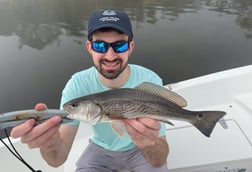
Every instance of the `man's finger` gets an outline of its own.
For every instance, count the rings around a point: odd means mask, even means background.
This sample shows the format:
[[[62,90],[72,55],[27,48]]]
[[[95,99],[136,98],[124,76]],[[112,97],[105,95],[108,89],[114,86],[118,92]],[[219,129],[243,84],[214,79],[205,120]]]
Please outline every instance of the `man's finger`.
[[[160,122],[157,121],[157,120],[149,118],[138,118],[137,120],[141,123],[145,125],[146,127],[156,130],[160,130],[160,126],[161,128],[160,123]]]
[[[40,111],[47,109],[47,105],[43,103],[39,103],[35,105],[35,110]]]
[[[24,135],[32,129],[36,122],[34,119],[29,119],[31,120],[28,120],[24,123],[20,125],[15,127],[12,129],[10,134],[12,138],[16,138],[20,137]]]
[[[22,136],[22,141],[27,143],[28,142],[42,135],[52,128],[59,124],[60,120],[61,122],[61,118],[60,116],[57,116],[53,117],[42,123],[36,126],[31,130],[30,129],[29,133]]]

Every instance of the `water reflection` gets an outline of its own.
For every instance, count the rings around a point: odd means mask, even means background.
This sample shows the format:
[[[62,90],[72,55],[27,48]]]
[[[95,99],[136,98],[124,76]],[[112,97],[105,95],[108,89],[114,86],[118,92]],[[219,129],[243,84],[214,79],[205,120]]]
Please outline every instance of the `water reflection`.
[[[236,21],[239,26],[245,30],[245,32],[244,34],[246,38],[251,39],[252,37],[252,1],[250,0],[206,0],[206,5],[213,8],[210,8],[210,10],[213,10],[222,13],[234,15],[237,15]]]
[[[86,10],[81,9],[83,6],[88,5],[88,1],[64,1],[58,0],[54,1],[46,0],[9,0],[0,2],[0,19],[1,23],[0,28],[0,34],[6,36],[15,35],[19,37],[20,49],[25,45],[38,49],[43,49],[46,45],[50,44],[55,41],[60,41],[59,36],[63,34],[69,36],[85,36],[83,32],[85,30],[86,24],[84,21],[83,16],[88,16],[90,13]]]
[[[98,9],[103,9],[108,7],[120,9],[128,12],[133,21],[140,22],[144,22],[152,24],[156,24],[160,18],[169,18],[169,20],[179,20],[179,16],[184,13],[195,13],[205,6],[210,10],[217,11],[221,17],[222,13],[236,15],[236,21],[239,26],[244,29],[244,36],[249,39],[252,37],[252,1],[248,0],[168,0],[159,0],[125,1],[125,2],[114,0],[115,1],[107,0],[94,1],[92,0],[56,0],[52,1],[48,0],[0,0],[0,35],[7,36],[16,35],[19,39],[19,50],[25,45],[34,48],[41,49],[55,41],[60,42],[59,36],[62,35],[73,36],[79,38],[85,37],[87,18],[92,12]],[[77,39],[76,42],[81,43],[81,39]],[[160,12],[161,16],[156,15]]]

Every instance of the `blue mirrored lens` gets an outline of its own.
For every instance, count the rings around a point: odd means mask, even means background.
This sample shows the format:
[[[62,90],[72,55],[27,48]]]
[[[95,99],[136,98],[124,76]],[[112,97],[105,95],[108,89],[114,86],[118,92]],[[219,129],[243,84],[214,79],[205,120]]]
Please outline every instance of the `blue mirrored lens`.
[[[96,42],[92,42],[92,49],[97,52],[99,53],[103,53],[107,52],[107,51],[109,47],[107,43],[106,42],[94,41]]]
[[[128,42],[126,41],[119,41],[117,42],[111,44],[111,45],[113,49],[116,53],[121,53],[127,51],[129,47],[128,46]]]
[[[129,46],[128,41],[119,41],[112,43],[107,43],[103,41],[93,41],[92,44],[92,48],[95,52],[102,53],[106,53],[108,51],[109,47],[112,47],[114,51],[114,52],[118,53],[122,53],[128,50]]]

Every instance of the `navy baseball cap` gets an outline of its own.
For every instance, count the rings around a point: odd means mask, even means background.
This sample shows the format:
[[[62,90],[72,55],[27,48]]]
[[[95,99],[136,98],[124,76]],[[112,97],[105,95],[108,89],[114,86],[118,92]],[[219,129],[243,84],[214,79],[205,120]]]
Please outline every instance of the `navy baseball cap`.
[[[128,35],[130,37],[128,38],[133,38],[132,26],[128,15],[124,12],[112,10],[103,10],[105,11],[94,12],[91,16],[89,20],[88,27],[88,38],[89,38],[91,34],[97,30],[104,28],[110,28],[118,30]]]

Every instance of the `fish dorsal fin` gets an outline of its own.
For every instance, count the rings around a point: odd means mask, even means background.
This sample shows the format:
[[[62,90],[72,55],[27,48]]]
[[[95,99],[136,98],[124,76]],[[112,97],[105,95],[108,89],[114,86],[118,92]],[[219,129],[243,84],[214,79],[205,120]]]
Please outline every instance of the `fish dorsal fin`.
[[[176,93],[165,88],[161,86],[148,82],[145,82],[134,88],[136,89],[144,91],[148,93],[162,97],[176,104],[181,107],[183,107],[187,106],[187,103],[185,99]]]

